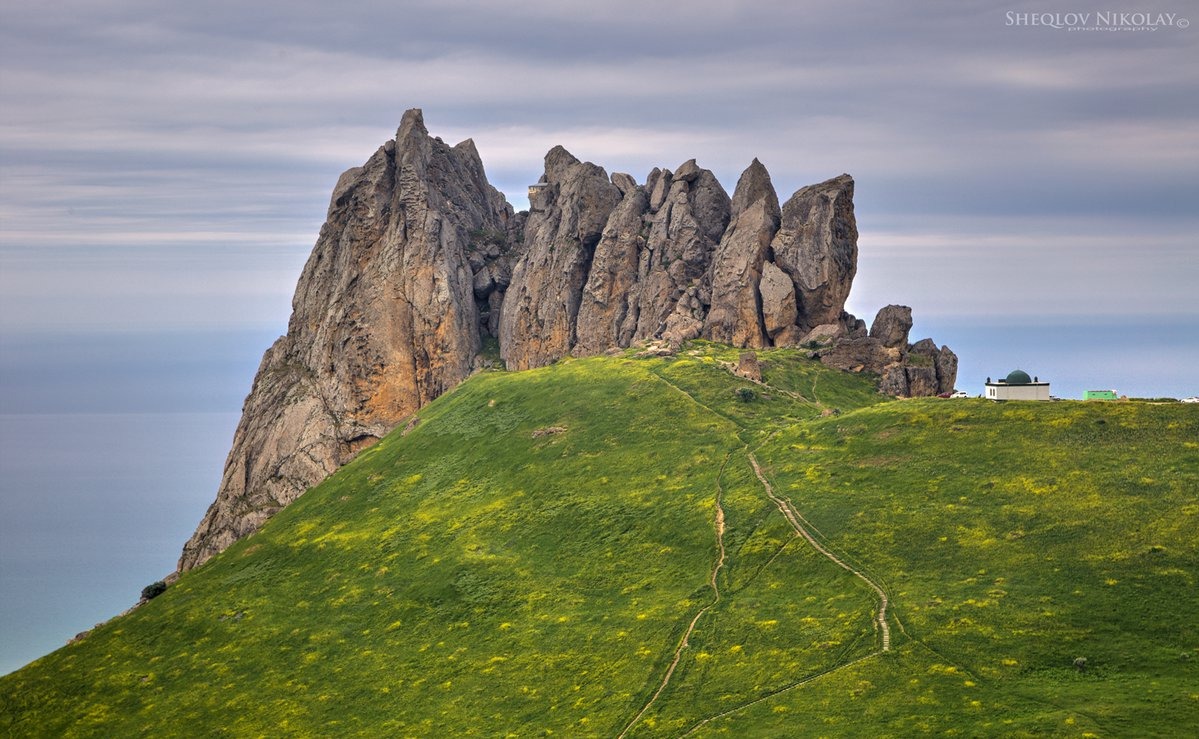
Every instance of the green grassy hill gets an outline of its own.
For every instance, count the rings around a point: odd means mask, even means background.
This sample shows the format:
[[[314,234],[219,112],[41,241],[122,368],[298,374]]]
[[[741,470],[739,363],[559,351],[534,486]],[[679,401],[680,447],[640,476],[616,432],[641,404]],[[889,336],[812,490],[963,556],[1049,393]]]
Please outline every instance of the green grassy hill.
[[[984,401],[883,401],[864,378],[833,372],[784,350],[763,352],[765,385],[735,378],[726,368],[736,352],[701,344],[676,357],[574,359],[527,373],[482,373],[420,412],[418,425],[393,434],[279,514],[258,533],[186,576],[154,601],[0,681],[0,736],[909,736],[913,734],[1111,736],[1180,734],[1199,724],[1199,409],[1178,404],[988,403]]]

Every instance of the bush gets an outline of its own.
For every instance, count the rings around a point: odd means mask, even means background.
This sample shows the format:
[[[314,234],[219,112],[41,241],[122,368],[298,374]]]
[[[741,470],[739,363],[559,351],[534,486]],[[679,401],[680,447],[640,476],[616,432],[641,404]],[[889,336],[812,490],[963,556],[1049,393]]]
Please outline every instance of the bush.
[[[756,393],[752,388],[746,387],[740,387],[735,392],[737,397],[743,402],[747,403],[753,401],[756,397]]]
[[[161,580],[152,583],[143,588],[141,592],[141,599],[144,601],[148,601],[163,593],[167,589],[167,585]]]

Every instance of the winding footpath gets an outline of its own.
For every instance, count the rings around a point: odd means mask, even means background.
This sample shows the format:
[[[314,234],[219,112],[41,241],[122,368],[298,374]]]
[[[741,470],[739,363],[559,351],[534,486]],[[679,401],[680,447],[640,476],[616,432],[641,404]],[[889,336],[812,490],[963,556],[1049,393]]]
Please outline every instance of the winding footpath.
[[[754,454],[749,452],[748,457],[756,476],[763,486],[767,495],[775,504],[796,532],[804,538],[810,545],[824,556],[862,581],[876,593],[880,602],[876,620],[882,635],[882,652],[890,651],[891,647],[890,629],[886,617],[889,600],[887,594],[878,584],[858,570],[847,564],[820,544],[802,523],[802,517],[794,510],[789,502],[776,495],[771,484],[764,475]]]
[[[882,635],[881,649],[847,662],[833,666],[789,685],[767,693],[755,699],[703,719],[690,727],[680,738],[692,735],[712,722],[742,711],[836,672],[869,660],[891,649],[890,629],[886,619],[886,612],[889,602],[887,595],[879,585],[864,574],[850,566],[829,551],[817,541],[808,529],[810,525],[794,510],[788,501],[776,495],[772,485],[766,478],[754,454],[747,451],[748,458],[758,479],[769,497],[798,535],[803,537],[810,545],[827,558],[867,584],[879,596],[880,606],[876,620]]]
[[[823,556],[865,583],[878,596],[879,606],[875,621],[881,636],[881,648],[851,661],[833,666],[744,703],[703,719],[692,725],[682,736],[690,736],[712,722],[739,712],[833,673],[871,659],[891,650],[891,635],[887,617],[889,598],[881,586],[865,574],[845,562],[822,545],[812,532],[816,530],[793,506],[791,502],[776,495],[772,485],[764,474],[754,453],[746,447],[745,453],[768,498],[773,502],[795,532]],[[713,592],[713,599],[696,613],[690,622],[656,691],[620,732],[617,739],[624,739],[649,711],[668,686],[700,618],[721,601],[717,578],[725,563],[726,553],[723,537],[725,532],[725,513],[722,506],[723,488],[718,486],[714,525],[719,554],[710,575],[709,584]],[[655,373],[662,382],[714,415],[725,417],[664,377]],[[783,393],[797,399],[823,408],[819,401],[811,401],[799,394],[771,387],[774,391]],[[721,480],[730,457],[726,457],[717,479]]]
[[[689,646],[689,639],[701,617],[720,602],[721,596],[717,581],[719,572],[724,565],[726,557],[726,551],[723,538],[725,530],[725,516],[722,504],[723,489],[718,489],[715,504],[715,513],[714,526],[718,551],[718,556],[710,575],[709,584],[713,592],[713,599],[699,610],[688,625],[658,688],[648,701],[619,734],[618,739],[623,739],[648,711],[667,687],[681,659],[683,651]],[[724,464],[719,474],[723,475]]]

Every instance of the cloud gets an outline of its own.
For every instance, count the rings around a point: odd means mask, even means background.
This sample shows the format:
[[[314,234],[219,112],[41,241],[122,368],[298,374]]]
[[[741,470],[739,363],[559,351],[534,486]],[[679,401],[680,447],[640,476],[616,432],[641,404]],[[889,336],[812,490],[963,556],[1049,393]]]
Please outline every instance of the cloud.
[[[755,3],[529,2],[504,6],[462,0],[406,2],[176,3],[66,0],[46,6],[6,7],[0,30],[0,261],[16,293],[5,300],[23,321],[56,314],[15,305],[21,301],[84,302],[95,321],[209,320],[202,299],[220,288],[188,291],[179,280],[230,285],[231,321],[269,322],[283,279],[253,272],[295,270],[314,240],[333,184],[341,170],[360,164],[394,131],[404,108],[423,107],[432,133],[451,141],[474,137],[492,180],[519,205],[548,148],[562,143],[578,156],[641,179],[655,166],[672,168],[694,156],[729,188],[754,156],[766,163],[782,198],[804,185],[847,171],[856,177],[863,264],[858,290],[888,297],[942,270],[928,244],[947,238],[974,265],[992,249],[1022,250],[1027,242],[1007,224],[1035,221],[1058,247],[1045,258],[1049,273],[1065,280],[1082,242],[1103,243],[1107,223],[1135,235],[1145,263],[1172,266],[1141,284],[1120,284],[1146,306],[1153,295],[1177,298],[1180,310],[1199,313],[1195,298],[1184,293],[1176,256],[1199,194],[1199,68],[1194,63],[1199,34],[1171,28],[1151,34],[1080,34],[1005,26],[1003,10],[986,3]],[[1099,309],[1130,265],[1115,260],[1069,291],[1078,310]],[[112,295],[54,278],[73,263],[104,270],[133,308],[110,309]],[[960,268],[943,274],[965,296],[991,296],[1003,271]],[[1027,306],[1062,309],[1062,286],[1030,279],[1020,283]],[[195,297],[195,316],[143,308],[163,299],[158,284]],[[262,300],[252,299],[253,286],[228,278],[244,268],[263,278]],[[966,298],[975,311],[991,310],[995,300]]]

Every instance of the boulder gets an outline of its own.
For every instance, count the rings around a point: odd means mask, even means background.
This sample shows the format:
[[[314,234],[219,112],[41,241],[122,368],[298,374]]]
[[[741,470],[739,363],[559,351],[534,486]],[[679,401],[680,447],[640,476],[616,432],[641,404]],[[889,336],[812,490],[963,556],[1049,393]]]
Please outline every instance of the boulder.
[[[802,344],[804,335],[798,325],[789,325],[784,328],[775,335],[772,339],[774,345],[778,347],[797,347]]]
[[[930,338],[925,338],[909,346],[908,350],[909,354],[914,354],[923,356],[931,359],[936,357],[939,351],[935,342]]]
[[[817,326],[812,329],[801,338],[800,345],[818,344],[823,345],[847,335],[844,326],[840,323],[831,323]]]
[[[911,307],[896,305],[888,305],[880,310],[876,316],[870,328],[869,336],[877,340],[888,348],[899,348],[906,347],[910,330],[913,326]]]
[[[620,191],[622,196],[626,196],[636,190],[638,186],[635,180],[631,175],[624,173],[613,173],[611,177],[611,181]]]
[[[762,378],[760,362],[756,352],[750,351],[745,351],[740,354],[738,364],[734,372],[738,376],[748,379],[754,382],[761,382]]]
[[[789,327],[795,327],[798,314],[794,287],[789,276],[771,262],[764,262],[759,287],[761,301],[762,323],[767,333],[772,339]]]
[[[845,327],[846,335],[852,338],[863,338],[868,336],[868,330],[864,320],[858,318],[848,313],[843,315],[841,323]]]

